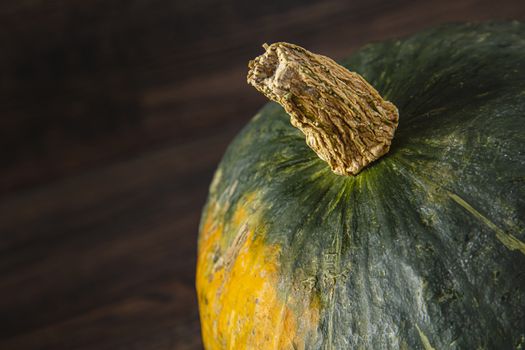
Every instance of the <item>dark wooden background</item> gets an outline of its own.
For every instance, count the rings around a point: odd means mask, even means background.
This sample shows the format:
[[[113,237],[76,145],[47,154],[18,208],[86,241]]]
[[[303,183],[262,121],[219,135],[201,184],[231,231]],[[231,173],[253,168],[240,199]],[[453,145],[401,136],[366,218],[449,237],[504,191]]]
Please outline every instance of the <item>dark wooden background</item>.
[[[4,0],[0,6],[0,349],[201,349],[194,279],[198,220],[212,174],[228,142],[266,100],[245,83],[246,61],[261,53],[263,42],[290,41],[339,59],[367,43],[406,34],[450,20],[525,19],[525,1],[395,0],[314,1],[172,0],[86,0],[82,1]]]

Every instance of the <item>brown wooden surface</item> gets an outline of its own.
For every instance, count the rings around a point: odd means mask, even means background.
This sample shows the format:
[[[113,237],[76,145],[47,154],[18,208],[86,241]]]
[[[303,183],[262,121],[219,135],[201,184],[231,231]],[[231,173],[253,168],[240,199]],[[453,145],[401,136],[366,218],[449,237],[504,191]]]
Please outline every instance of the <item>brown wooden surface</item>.
[[[164,0],[99,0],[71,1],[5,0],[0,5],[0,349],[201,349],[194,281],[198,219],[213,171],[230,139],[264,102],[264,98],[245,83],[246,62],[261,52],[262,42],[290,41],[339,59],[369,42],[407,34],[446,21],[525,18],[525,1],[398,0],[394,1],[286,1],[264,2],[221,0],[168,1]]]

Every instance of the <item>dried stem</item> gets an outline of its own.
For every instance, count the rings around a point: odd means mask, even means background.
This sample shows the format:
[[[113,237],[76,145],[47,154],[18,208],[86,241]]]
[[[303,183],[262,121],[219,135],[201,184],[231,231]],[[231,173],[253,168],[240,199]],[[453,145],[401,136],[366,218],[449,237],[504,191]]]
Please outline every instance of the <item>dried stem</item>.
[[[336,174],[345,175],[356,175],[367,165],[388,152],[398,121],[398,110],[393,104],[383,99],[376,90],[359,75],[339,65],[330,58],[312,53],[301,47],[287,43],[275,43],[269,46],[264,44],[266,52],[249,63],[248,82],[270,99],[280,103],[291,117],[291,123],[306,135],[306,142],[317,154],[322,159],[327,162]]]

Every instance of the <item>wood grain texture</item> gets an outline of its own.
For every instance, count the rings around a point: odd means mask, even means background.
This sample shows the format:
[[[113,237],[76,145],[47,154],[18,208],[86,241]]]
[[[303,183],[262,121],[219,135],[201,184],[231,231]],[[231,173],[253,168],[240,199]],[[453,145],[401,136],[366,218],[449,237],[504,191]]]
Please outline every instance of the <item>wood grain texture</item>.
[[[525,19],[525,2],[518,0],[370,1],[302,1],[260,2],[205,0],[192,1],[138,0],[93,0],[73,2],[23,0],[0,3],[0,117],[0,349],[201,349],[194,283],[194,270],[198,221],[211,176],[228,142],[266,100],[246,84],[247,61],[262,53],[262,42],[289,41],[337,59],[345,56],[366,43],[408,34],[447,21],[498,19]]]

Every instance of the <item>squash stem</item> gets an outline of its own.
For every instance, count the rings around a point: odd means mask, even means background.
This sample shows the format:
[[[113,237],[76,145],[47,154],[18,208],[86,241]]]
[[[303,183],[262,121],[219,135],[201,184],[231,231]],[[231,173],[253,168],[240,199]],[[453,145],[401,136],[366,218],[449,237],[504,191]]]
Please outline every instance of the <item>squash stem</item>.
[[[312,53],[301,47],[289,43],[279,42],[271,45],[263,44],[266,52],[249,63],[248,82],[270,99],[280,103],[291,117],[291,124],[301,130],[306,135],[306,143],[316,152],[318,156],[329,164],[334,173],[341,175],[356,175],[369,164],[388,152],[399,118],[398,110],[391,102],[384,100],[376,90],[359,74],[351,72],[328,57]]]

